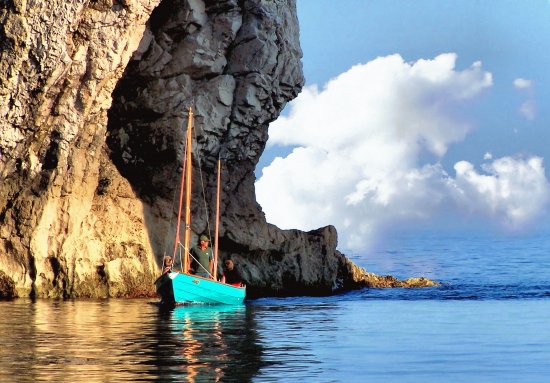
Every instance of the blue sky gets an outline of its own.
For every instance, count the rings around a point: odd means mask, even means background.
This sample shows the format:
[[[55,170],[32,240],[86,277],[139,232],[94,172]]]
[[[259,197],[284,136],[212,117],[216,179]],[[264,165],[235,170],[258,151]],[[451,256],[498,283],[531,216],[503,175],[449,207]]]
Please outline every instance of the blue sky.
[[[385,0],[297,0],[306,87],[300,96],[286,108],[284,116],[271,125],[269,145],[258,167],[257,195],[269,221],[285,228],[310,229],[330,223],[338,228],[342,247],[357,250],[367,247],[385,231],[399,226],[412,231],[421,226],[439,228],[443,222],[467,226],[474,223],[501,229],[503,233],[529,232],[544,223],[550,192],[545,169],[550,157],[550,74],[550,2],[546,0],[513,1]]]
[[[465,142],[450,149],[448,160],[463,159],[466,154],[469,160],[476,161],[489,149],[500,155],[524,151],[550,155],[550,74],[550,2],[546,0],[507,1],[439,0],[419,0],[415,1],[397,0],[342,0],[335,7],[333,1],[319,0],[298,0],[298,6],[304,69],[307,84],[322,84],[358,63],[364,63],[380,56],[398,53],[407,61],[432,58],[441,53],[454,52],[458,54],[457,67],[463,68],[478,60],[494,75],[494,85],[490,95],[479,100],[477,107],[472,110],[481,125]],[[524,97],[512,87],[513,80],[519,77],[530,79],[534,84],[538,116],[537,121],[527,121],[516,112]]]

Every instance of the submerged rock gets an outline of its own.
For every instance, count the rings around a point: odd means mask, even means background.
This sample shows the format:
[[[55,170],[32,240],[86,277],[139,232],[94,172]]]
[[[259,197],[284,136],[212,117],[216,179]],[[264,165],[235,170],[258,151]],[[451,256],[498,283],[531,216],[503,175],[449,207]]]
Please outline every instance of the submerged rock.
[[[268,223],[254,196],[254,170],[268,138],[267,125],[277,117],[287,102],[297,96],[304,84],[295,1],[227,0],[197,0],[55,1],[51,3],[8,2],[0,6],[0,168],[2,183],[0,190],[0,296],[75,297],[125,297],[154,295],[153,282],[159,273],[162,256],[172,252],[176,216],[173,202],[181,173],[182,150],[188,106],[195,108],[196,148],[204,181],[193,183],[193,241],[201,233],[213,231],[212,213],[203,206],[214,206],[216,159],[223,159],[223,196],[221,209],[220,256],[234,258],[253,295],[325,294],[363,286],[398,286],[400,282],[361,271],[337,250],[337,231],[331,226],[308,232],[280,229]],[[194,159],[195,174],[199,174],[199,161]]]

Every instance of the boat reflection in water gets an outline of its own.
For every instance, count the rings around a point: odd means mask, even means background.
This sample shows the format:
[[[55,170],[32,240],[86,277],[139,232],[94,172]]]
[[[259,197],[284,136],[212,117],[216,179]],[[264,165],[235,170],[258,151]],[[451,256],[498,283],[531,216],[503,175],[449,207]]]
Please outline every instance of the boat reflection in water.
[[[171,340],[165,336],[159,338],[159,368],[165,369],[157,374],[166,378],[172,378],[189,382],[227,382],[231,381],[240,382],[250,381],[259,371],[261,364],[261,348],[258,342],[253,315],[253,309],[244,305],[189,305],[176,307],[171,310],[162,312],[160,326],[168,325],[170,328],[168,332],[161,328],[159,334],[170,335]],[[173,359],[163,352],[170,349],[174,352]],[[165,363],[171,359],[171,363]]]
[[[166,310],[143,299],[131,300],[114,299],[104,300],[77,300],[69,301],[39,300],[33,301],[21,299],[12,302],[0,301],[0,382],[71,382],[75,383],[144,381],[149,382],[251,382],[260,371],[263,348],[260,344],[255,317],[254,306],[245,305],[191,306]]]

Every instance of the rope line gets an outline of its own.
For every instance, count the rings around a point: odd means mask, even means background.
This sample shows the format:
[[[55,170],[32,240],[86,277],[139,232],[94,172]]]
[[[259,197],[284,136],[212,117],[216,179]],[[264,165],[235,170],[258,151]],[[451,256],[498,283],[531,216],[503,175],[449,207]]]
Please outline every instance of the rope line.
[[[199,155],[196,155],[200,177],[201,186],[202,192],[202,196],[206,218],[207,228],[208,235],[211,240],[212,237],[211,233],[210,220],[210,215],[207,202],[206,199],[206,194],[202,169],[201,158]],[[196,129],[193,131],[195,138],[195,142],[197,142],[197,138]],[[198,147],[194,150],[198,151]]]
[[[208,208],[208,204],[206,200],[206,190],[202,168],[201,156],[198,154],[199,150],[198,145],[192,145],[190,149],[187,144],[187,140],[185,140],[183,155],[184,155],[183,162],[183,168],[185,172],[186,166],[192,166],[192,164],[187,164],[187,154],[188,150],[191,150],[195,156],[197,162],[202,193],[203,207],[206,218],[207,232],[210,239],[212,238],[212,232],[210,222],[210,213]],[[200,266],[209,275],[213,277],[212,273],[203,266],[191,253],[179,240],[181,232],[176,233],[176,238],[179,242],[175,245],[178,249],[179,259],[180,264],[183,265],[182,254],[182,249],[188,253]],[[172,209],[173,209],[178,191],[182,192],[182,186],[174,188],[172,202]],[[164,256],[166,256],[168,243],[167,239],[165,236],[164,247]],[[173,219],[174,219],[173,214],[170,214],[169,227],[172,227]],[[194,141],[197,142],[197,130],[193,129]],[[191,209],[191,206],[184,206],[183,209]],[[176,161],[175,169],[178,169],[179,165]],[[176,259],[172,261],[174,266]],[[176,258],[176,254],[174,254],[174,258]]]
[[[174,188],[174,189],[171,207],[172,207],[172,214],[170,214],[169,227],[168,225],[169,228],[172,227],[172,224],[174,216],[173,212],[176,198],[177,192],[179,188],[178,187]],[[167,236],[165,236],[164,243],[164,250],[163,257],[166,256],[167,250],[168,245]],[[176,163],[175,167],[177,170],[178,166],[177,163]]]
[[[196,262],[203,270],[207,272],[210,277],[213,277],[212,273],[208,270],[192,255],[191,251],[189,251],[189,255],[192,259],[196,261]],[[185,250],[186,250],[184,246],[181,242],[178,242],[179,246]],[[181,251],[180,252],[181,254]]]
[[[179,187],[174,188],[172,201],[171,206],[172,210],[172,214],[170,214],[169,225],[168,227],[171,229],[174,218],[173,212],[176,200],[177,192],[180,191],[181,187],[180,183],[178,182]],[[187,140],[184,140],[183,161],[183,166],[182,173],[185,169],[187,148]],[[168,238],[169,237],[165,236],[164,243],[164,248],[163,257],[165,257],[167,252],[168,242]],[[176,155],[176,161],[174,165],[174,172],[177,174],[176,170],[179,168],[180,164],[178,160]],[[181,252],[179,255],[180,261],[181,265]],[[172,264],[174,265],[176,260],[174,259]],[[183,125],[185,122],[185,118],[183,118]],[[178,238],[180,233],[176,233]]]

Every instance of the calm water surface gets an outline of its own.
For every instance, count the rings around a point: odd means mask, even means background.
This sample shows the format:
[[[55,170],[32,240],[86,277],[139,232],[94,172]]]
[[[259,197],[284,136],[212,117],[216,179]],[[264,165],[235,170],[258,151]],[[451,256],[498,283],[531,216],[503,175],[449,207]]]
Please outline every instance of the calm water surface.
[[[543,236],[529,239],[449,238],[404,238],[367,257],[355,260],[373,272],[404,277],[422,274],[445,282],[442,287],[416,290],[395,289],[387,290],[368,289],[326,298],[259,299],[234,307],[181,307],[165,311],[147,300],[95,300],[55,301],[49,300],[0,302],[0,382],[216,382],[550,382],[550,263],[549,258],[550,238]]]

